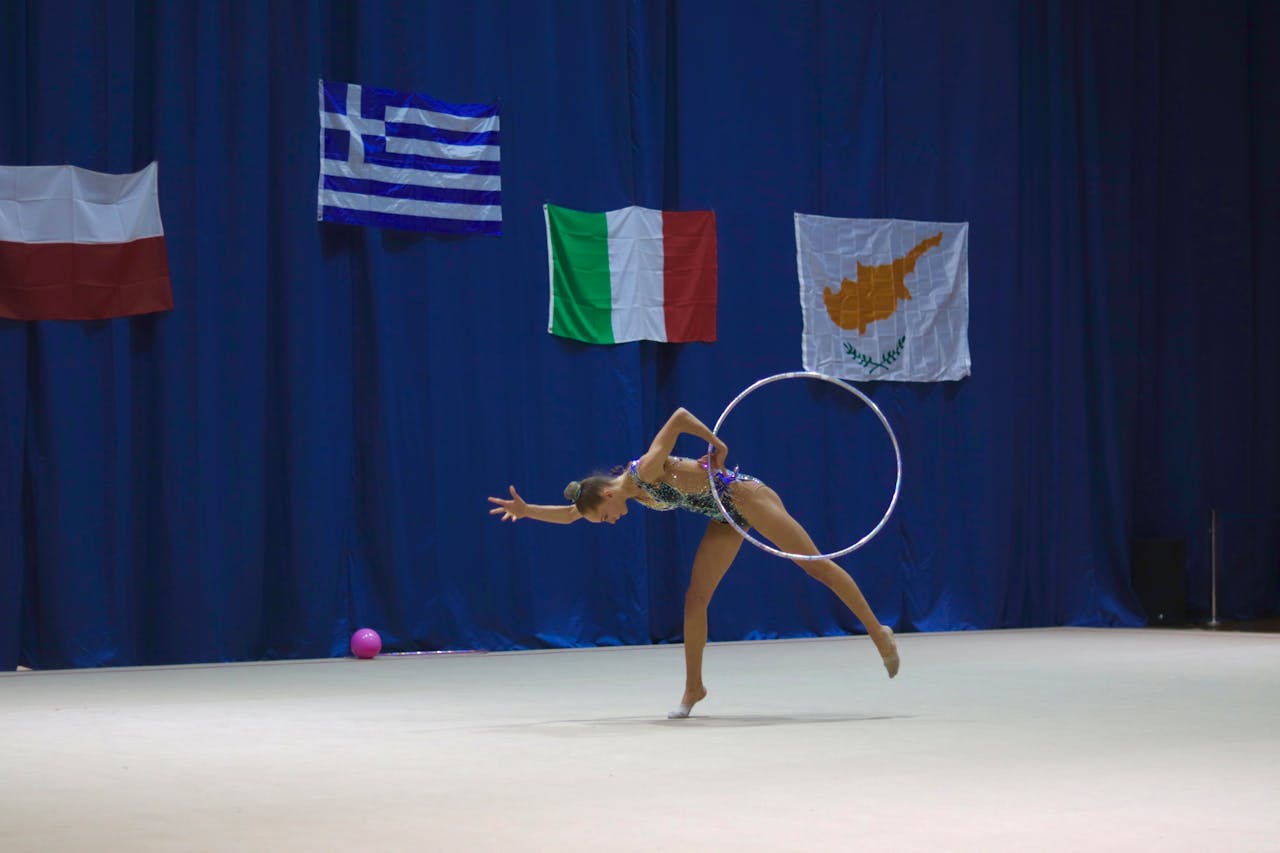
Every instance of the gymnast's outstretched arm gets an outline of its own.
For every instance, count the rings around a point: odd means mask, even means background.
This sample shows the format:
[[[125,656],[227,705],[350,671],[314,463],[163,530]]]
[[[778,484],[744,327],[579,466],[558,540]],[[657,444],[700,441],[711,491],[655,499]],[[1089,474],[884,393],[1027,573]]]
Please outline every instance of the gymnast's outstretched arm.
[[[681,407],[675,411],[654,438],[648,451],[637,462],[637,473],[643,481],[653,482],[660,479],[663,473],[665,462],[672,452],[679,435],[688,434],[706,441],[714,447],[707,462],[715,469],[723,469],[728,452],[727,445],[713,434],[711,430],[689,411]]]
[[[575,522],[582,517],[575,505],[529,505],[520,497],[513,485],[509,487],[511,499],[492,497],[486,499],[497,506],[489,511],[491,515],[501,515],[501,521],[515,521],[522,518],[528,518],[549,523],[566,524]]]

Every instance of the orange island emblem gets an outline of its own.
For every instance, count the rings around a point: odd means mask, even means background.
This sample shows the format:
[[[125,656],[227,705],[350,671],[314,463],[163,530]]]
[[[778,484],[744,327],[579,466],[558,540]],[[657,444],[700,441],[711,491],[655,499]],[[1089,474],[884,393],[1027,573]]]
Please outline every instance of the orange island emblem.
[[[943,236],[941,232],[922,241],[904,256],[882,265],[870,266],[857,262],[857,280],[843,279],[838,293],[824,286],[824,300],[829,316],[836,325],[845,330],[857,329],[859,334],[865,334],[867,324],[890,317],[896,310],[899,301],[913,299],[904,283],[906,276],[912,273],[918,259],[930,249],[940,245]]]

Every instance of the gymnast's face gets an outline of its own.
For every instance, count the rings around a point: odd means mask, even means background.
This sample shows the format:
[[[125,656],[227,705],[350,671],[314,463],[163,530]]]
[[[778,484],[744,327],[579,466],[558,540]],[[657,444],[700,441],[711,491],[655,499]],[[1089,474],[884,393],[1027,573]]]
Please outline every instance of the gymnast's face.
[[[614,489],[606,489],[603,493],[603,500],[592,510],[583,514],[586,519],[594,523],[605,523],[614,524],[620,518],[628,514],[626,503],[626,498],[622,496]]]

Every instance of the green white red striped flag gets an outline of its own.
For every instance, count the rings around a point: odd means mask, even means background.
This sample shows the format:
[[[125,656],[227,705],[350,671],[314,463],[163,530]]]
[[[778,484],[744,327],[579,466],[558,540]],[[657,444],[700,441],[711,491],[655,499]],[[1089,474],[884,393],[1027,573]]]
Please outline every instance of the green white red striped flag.
[[[716,341],[717,265],[715,218],[713,211],[661,211],[634,206],[601,213],[586,212],[544,204],[548,247],[550,290],[549,332],[563,337],[600,344],[645,340],[667,342]]]

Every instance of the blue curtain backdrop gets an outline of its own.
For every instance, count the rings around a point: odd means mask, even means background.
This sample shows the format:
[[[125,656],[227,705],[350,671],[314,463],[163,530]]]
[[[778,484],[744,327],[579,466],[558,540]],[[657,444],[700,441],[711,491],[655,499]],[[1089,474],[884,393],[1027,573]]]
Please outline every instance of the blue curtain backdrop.
[[[678,641],[682,593],[702,521],[635,511],[617,526],[497,524],[484,498],[514,483],[531,502],[558,502],[565,481],[635,456],[678,404],[711,422],[740,389],[762,376],[801,368],[792,212],[970,222],[972,377],[959,383],[865,385],[896,426],[906,461],[902,502],[887,529],[845,562],[884,621],[909,630],[1143,624],[1131,582],[1130,543],[1145,536],[1186,539],[1192,612],[1207,609],[1209,509],[1238,514],[1220,605],[1226,616],[1258,616],[1277,607],[1277,535],[1264,518],[1280,509],[1280,284],[1278,192],[1280,11],[1264,0],[1211,3],[894,0],[782,2],[320,2],[31,1],[0,4],[0,163],[133,171],[156,159],[176,307],[168,314],[103,322],[0,322],[0,668],[139,664],[339,655],[355,626],[377,627],[389,649],[505,648]],[[436,237],[316,223],[318,77],[502,105],[504,237]],[[588,346],[548,336],[544,202],[595,211],[627,206],[716,210],[719,231],[720,341],[711,344]],[[893,480],[887,439],[839,390],[791,383],[771,385],[737,409],[724,430],[734,461],[771,482],[823,547],[842,548],[878,519]],[[746,547],[712,606],[711,639],[822,635],[860,630],[832,595],[790,564]]]

